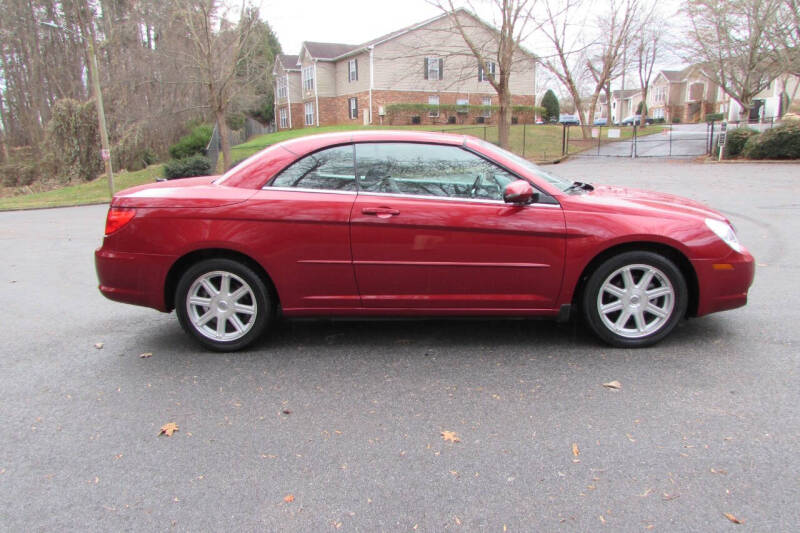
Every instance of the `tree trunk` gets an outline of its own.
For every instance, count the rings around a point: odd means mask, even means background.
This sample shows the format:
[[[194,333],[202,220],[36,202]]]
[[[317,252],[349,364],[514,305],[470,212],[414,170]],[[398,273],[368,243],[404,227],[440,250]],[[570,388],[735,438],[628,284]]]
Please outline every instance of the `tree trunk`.
[[[229,131],[226,123],[224,110],[218,108],[215,113],[220,140],[221,149],[223,156],[223,172],[227,171],[232,166],[230,141],[229,136]],[[217,162],[211,162],[213,168],[216,168]]]
[[[511,98],[509,92],[506,87],[499,96],[499,101],[500,107],[498,121],[498,140],[500,147],[510,150],[510,142],[511,110]]]

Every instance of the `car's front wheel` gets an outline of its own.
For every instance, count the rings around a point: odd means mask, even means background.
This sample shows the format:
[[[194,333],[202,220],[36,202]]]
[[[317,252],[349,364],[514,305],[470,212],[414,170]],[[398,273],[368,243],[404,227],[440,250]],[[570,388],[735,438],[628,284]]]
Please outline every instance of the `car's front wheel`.
[[[262,279],[250,268],[234,260],[220,258],[201,261],[191,267],[183,274],[176,288],[176,312],[183,329],[207,348],[217,351],[232,351],[242,349],[260,337],[272,318],[272,304],[268,290]]]
[[[589,276],[583,295],[583,312],[589,326],[601,339],[614,346],[623,347],[645,347],[657,343],[670,333],[685,314],[688,301],[688,291],[686,282],[681,272],[672,261],[657,253],[642,251],[624,252],[607,260]]]

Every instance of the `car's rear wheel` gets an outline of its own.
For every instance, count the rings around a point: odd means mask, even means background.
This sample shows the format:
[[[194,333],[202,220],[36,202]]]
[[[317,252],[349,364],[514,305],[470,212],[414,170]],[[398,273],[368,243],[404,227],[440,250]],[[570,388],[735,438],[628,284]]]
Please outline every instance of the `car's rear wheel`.
[[[688,291],[686,282],[681,272],[674,263],[665,257],[656,253],[643,251],[624,252],[607,260],[589,276],[583,295],[583,312],[589,326],[601,339],[612,345],[620,347],[645,347],[657,343],[670,333],[685,314],[688,301]]]
[[[181,277],[176,289],[176,312],[183,329],[207,348],[217,351],[232,351],[244,348],[259,338],[264,332],[272,317],[272,304],[268,290],[262,279],[250,268],[234,260],[220,258],[201,261],[190,267]]]

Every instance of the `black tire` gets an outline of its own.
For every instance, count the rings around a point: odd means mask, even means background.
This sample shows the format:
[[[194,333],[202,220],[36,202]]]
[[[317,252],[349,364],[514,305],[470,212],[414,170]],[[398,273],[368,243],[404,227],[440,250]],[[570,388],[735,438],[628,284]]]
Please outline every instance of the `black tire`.
[[[175,308],[180,324],[187,333],[205,347],[213,351],[228,352],[242,349],[257,340],[271,323],[275,311],[270,293],[262,278],[246,265],[231,259],[218,258],[200,261],[186,270],[178,282],[175,297]],[[226,278],[228,286],[227,291],[222,288]],[[198,303],[208,300],[209,305]],[[208,316],[212,317],[201,323]]]
[[[611,257],[594,270],[587,281],[582,297],[583,314],[588,325],[599,338],[612,346],[628,348],[643,347],[654,345],[668,335],[685,315],[688,302],[688,291],[686,281],[681,272],[673,262],[660,254],[644,251],[630,251]],[[647,286],[641,287],[646,275],[650,277]]]

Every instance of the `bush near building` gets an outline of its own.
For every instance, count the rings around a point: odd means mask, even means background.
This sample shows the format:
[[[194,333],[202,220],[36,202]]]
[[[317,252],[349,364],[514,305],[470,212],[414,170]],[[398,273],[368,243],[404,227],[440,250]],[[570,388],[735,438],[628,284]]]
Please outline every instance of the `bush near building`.
[[[211,164],[208,158],[202,155],[197,154],[192,156],[180,159],[173,159],[164,164],[163,171],[164,177],[168,179],[173,179],[187,177],[203,176],[211,174]]]
[[[747,140],[742,151],[743,156],[749,159],[800,159],[800,123],[794,122],[789,122],[755,135],[750,136]]]
[[[759,134],[757,130],[750,128],[738,128],[732,130],[727,133],[727,138],[725,142],[725,156],[734,157],[740,155],[748,139]]]

